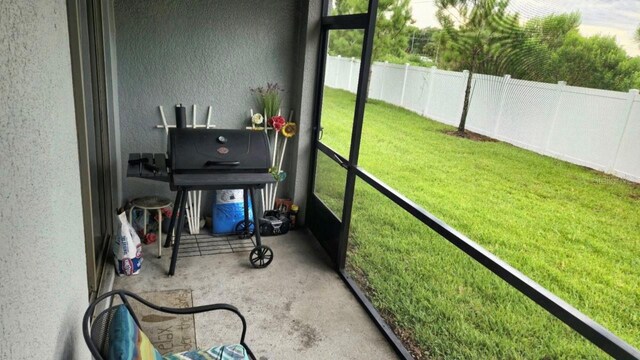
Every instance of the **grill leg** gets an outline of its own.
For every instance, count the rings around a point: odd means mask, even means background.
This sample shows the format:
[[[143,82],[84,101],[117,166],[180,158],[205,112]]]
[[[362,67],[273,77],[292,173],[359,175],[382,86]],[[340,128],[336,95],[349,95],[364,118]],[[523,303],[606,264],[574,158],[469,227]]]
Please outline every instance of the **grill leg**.
[[[258,211],[256,206],[255,195],[255,189],[253,186],[248,188],[249,192],[249,196],[251,200],[252,206],[252,210],[254,221],[254,230],[256,241],[256,246],[261,246],[261,237],[260,235]],[[245,217],[248,219],[248,216]]]
[[[254,219],[255,227],[256,246],[251,250],[249,258],[251,265],[255,268],[264,268],[268,266],[272,261],[274,255],[272,250],[267,246],[263,246],[261,242],[261,238],[260,234],[258,212],[255,202],[255,187],[248,187],[250,194],[253,210]]]
[[[250,234],[250,229],[249,214],[248,208],[249,200],[249,192],[247,188],[243,188],[244,216],[244,225],[245,232],[246,234]],[[254,228],[255,230],[255,225]]]
[[[181,234],[182,230],[184,226],[184,217],[183,215],[185,210],[186,204],[187,196],[185,196],[186,190],[184,190],[180,200],[180,204],[179,208],[180,214],[179,218],[177,221],[177,230],[175,236],[175,240],[172,252],[172,255],[170,267],[168,274],[169,276],[173,276],[175,272],[176,265],[180,242]]]
[[[162,238],[162,213],[161,209],[157,209],[158,217],[158,258],[161,258],[162,254],[162,244],[161,246]]]
[[[173,215],[170,221],[170,223],[165,243],[164,242],[164,247],[166,248],[170,247],[172,239],[174,232],[178,210],[180,206],[182,199],[182,192],[179,188],[176,193],[176,198],[174,204]]]

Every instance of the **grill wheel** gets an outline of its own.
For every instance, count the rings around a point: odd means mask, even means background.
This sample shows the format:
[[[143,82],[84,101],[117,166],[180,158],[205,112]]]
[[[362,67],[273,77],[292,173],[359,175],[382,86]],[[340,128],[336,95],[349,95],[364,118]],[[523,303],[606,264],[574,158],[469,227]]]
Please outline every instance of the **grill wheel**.
[[[235,229],[236,233],[240,239],[244,239],[249,238],[254,235],[255,227],[253,221],[249,221],[249,227],[248,232],[245,226],[245,220],[240,220],[242,221],[238,222]]]
[[[273,253],[272,249],[267,246],[262,245],[256,247],[251,251],[250,256],[250,262],[253,267],[258,268],[265,268],[270,264],[273,259]]]

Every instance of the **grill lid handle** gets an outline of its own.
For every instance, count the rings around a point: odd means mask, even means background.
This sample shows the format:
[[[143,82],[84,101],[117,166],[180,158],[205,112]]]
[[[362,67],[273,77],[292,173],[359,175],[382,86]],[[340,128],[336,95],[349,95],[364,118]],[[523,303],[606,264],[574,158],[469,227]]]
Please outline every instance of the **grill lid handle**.
[[[205,162],[204,166],[236,166],[240,165],[240,162],[238,161],[216,161],[210,160]]]

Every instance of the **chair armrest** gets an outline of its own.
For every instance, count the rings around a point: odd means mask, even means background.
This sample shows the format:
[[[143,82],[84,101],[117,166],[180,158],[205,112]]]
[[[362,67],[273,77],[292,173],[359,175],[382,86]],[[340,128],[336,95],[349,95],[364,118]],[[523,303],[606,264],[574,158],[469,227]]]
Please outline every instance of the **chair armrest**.
[[[133,298],[145,305],[153,309],[166,313],[181,315],[197,314],[211,311],[222,310],[231,312],[238,316],[242,324],[242,332],[240,342],[243,345],[245,341],[246,329],[247,327],[245,318],[239,310],[235,306],[225,303],[221,303],[185,308],[175,308],[158,306],[147,301],[135,294],[123,290],[119,290],[122,295],[120,295],[124,302],[128,307],[128,303],[123,295]],[[137,321],[135,314],[131,310],[133,318]]]
[[[239,317],[241,321],[242,325],[242,332],[240,342],[243,345],[245,341],[246,329],[246,321],[244,317],[237,308],[229,304],[221,303],[217,304],[213,304],[194,307],[186,308],[180,308],[158,307],[154,309],[158,310],[162,312],[181,315],[202,313],[211,311],[222,310],[229,311],[233,313]]]
[[[117,296],[120,298],[131,314],[138,326],[140,326],[139,321],[130,304],[127,298],[132,298],[148,307],[161,312],[179,315],[185,315],[201,313],[212,311],[221,310],[228,311],[233,313],[240,318],[242,325],[242,332],[240,342],[246,349],[245,338],[247,325],[244,317],[236,307],[229,304],[222,303],[199,306],[187,308],[175,308],[159,306],[152,303],[131,292],[124,290],[114,290],[97,297],[88,307],[83,318],[83,335],[88,346],[94,358],[99,359],[103,358],[100,353],[98,348],[93,342],[91,336],[91,330],[92,326],[91,322],[96,305],[101,301],[107,299],[111,302],[111,298]]]

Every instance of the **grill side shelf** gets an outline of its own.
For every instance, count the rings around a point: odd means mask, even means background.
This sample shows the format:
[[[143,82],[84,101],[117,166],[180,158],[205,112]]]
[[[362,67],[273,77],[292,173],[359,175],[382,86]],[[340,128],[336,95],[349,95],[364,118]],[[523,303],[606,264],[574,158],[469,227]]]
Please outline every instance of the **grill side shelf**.
[[[133,153],[129,155],[127,170],[127,177],[141,177],[141,173],[140,168],[141,168],[141,164],[139,161],[141,157],[139,153]]]
[[[167,171],[166,158],[165,154],[160,153],[156,153],[155,155],[154,153],[154,165],[159,169],[159,173],[164,173],[164,175],[167,175]]]
[[[133,153],[129,155],[127,170],[127,177],[132,177],[143,178],[152,180],[165,181],[169,180],[165,154],[159,153],[154,154],[148,153]]]

